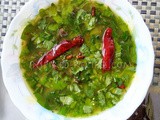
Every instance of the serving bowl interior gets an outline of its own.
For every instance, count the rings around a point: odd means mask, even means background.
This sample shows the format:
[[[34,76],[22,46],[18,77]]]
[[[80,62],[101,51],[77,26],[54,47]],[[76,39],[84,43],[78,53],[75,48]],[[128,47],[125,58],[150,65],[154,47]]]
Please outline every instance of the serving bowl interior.
[[[33,96],[29,90],[22,75],[20,68],[19,61],[19,57],[21,50],[21,35],[26,24],[36,16],[41,8],[45,8],[49,6],[54,2],[58,2],[55,0],[36,0],[32,1],[29,1],[21,10],[13,20],[5,37],[3,45],[2,59],[1,59],[3,79],[4,83],[13,102],[17,107],[23,113],[25,117],[31,120],[39,119],[40,120],[70,120],[74,119],[81,120],[124,120],[128,118],[135,110],[140,104],[143,100],[146,94],[152,79],[153,74],[154,56],[153,48],[150,34],[141,16],[138,11],[133,8],[127,0],[96,0],[103,3],[108,6],[128,24],[129,28],[134,39],[136,44],[137,60],[137,64],[136,73],[132,83],[130,87],[122,100],[117,104],[113,107],[104,111],[97,115],[85,118],[67,118],[63,116],[54,113],[44,108],[38,104]]]

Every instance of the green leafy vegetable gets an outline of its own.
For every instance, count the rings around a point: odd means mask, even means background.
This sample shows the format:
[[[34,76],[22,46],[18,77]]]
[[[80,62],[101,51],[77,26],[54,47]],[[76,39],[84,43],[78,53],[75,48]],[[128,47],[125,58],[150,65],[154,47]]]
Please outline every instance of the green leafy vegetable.
[[[69,105],[73,102],[73,98],[69,96],[63,96],[65,97],[60,97],[60,101],[64,104],[62,105]]]
[[[85,114],[86,113],[87,114],[92,112],[92,106],[83,106],[83,110]]]

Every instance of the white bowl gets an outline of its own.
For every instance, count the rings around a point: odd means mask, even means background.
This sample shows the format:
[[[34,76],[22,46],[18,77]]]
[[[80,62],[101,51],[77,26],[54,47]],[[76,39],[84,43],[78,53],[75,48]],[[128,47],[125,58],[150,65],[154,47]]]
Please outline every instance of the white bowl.
[[[48,6],[53,2],[56,2],[56,0],[30,0],[21,10],[13,20],[10,25],[9,29],[5,37],[3,45],[2,57],[1,61],[3,78],[4,83],[13,102],[17,107],[24,115],[24,116],[30,120],[79,120],[80,118],[75,119],[73,118],[66,118],[62,116],[55,114],[39,105],[29,91],[22,77],[22,72],[20,71],[19,60],[21,41],[20,37],[23,30],[28,21],[34,18],[37,13],[38,15],[38,10],[42,8],[46,8]],[[97,0],[107,5],[116,13],[123,18],[124,21],[128,24],[132,34],[136,43],[137,59],[137,63],[136,74],[134,79],[130,87],[122,100],[114,107],[103,112],[98,115],[81,119],[84,120],[124,120],[130,117],[136,109],[141,103],[144,99],[151,82],[153,74],[154,56],[153,48],[150,34],[141,16],[135,8],[133,8],[127,0]]]

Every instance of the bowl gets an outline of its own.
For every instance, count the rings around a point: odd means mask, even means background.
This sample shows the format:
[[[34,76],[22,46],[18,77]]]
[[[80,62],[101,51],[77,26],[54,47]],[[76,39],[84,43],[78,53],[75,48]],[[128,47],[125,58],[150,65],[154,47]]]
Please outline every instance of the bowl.
[[[151,37],[150,33],[141,16],[137,10],[131,6],[131,4],[126,0],[96,0],[103,3],[108,6],[125,21],[128,25],[132,35],[133,35],[136,44],[137,60],[137,64],[136,73],[132,83],[130,87],[122,100],[113,107],[109,109],[104,111],[97,115],[85,118],[67,118],[63,116],[54,113],[44,108],[40,105],[38,103],[32,95],[27,86],[22,76],[22,73],[20,69],[19,60],[19,56],[21,49],[21,40],[20,38],[23,30],[28,21],[29,21],[35,17],[40,9],[48,7],[52,2],[56,2],[56,0],[30,0],[21,10],[16,16],[11,23],[7,33],[4,39],[2,55],[1,61],[2,69],[3,80],[11,99],[15,105],[23,114],[27,119],[32,120],[124,120],[130,117],[136,109],[141,103],[145,97],[153,77],[154,55]]]

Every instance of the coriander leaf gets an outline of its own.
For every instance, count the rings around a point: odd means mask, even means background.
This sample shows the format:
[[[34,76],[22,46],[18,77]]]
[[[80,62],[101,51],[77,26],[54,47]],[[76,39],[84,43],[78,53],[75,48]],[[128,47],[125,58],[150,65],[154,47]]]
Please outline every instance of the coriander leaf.
[[[122,93],[122,89],[116,88],[115,88],[111,90],[112,94],[119,95],[123,94]]]
[[[63,90],[67,85],[65,82],[61,81],[59,76],[58,76],[54,76],[54,78],[50,78],[46,84],[45,85],[46,87],[51,88],[55,90]],[[56,77],[58,78],[57,80]]]
[[[48,30],[53,31],[57,31],[59,27],[58,24],[51,24],[48,26]]]
[[[77,14],[76,18],[78,23],[79,23],[79,18],[80,20],[82,16],[83,20],[85,15],[86,15],[86,11],[85,11],[82,9],[80,9]]]
[[[42,18],[43,17],[46,15],[45,9],[41,9],[39,10],[39,14]]]
[[[98,50],[94,55],[95,58],[101,58],[102,56],[100,52]]]
[[[62,96],[64,97],[60,97],[60,101],[64,104],[62,105],[69,105],[73,102],[73,98],[69,96]]]
[[[87,30],[90,30],[94,28],[97,21],[98,20],[94,17],[92,17],[89,21],[88,25],[87,26]]]
[[[103,106],[105,103],[105,95],[104,97],[103,92],[98,92],[98,97],[100,105]]]
[[[57,15],[53,17],[54,21],[59,24],[62,24],[63,23],[62,18],[61,16],[57,14]]]
[[[84,113],[88,114],[92,112],[93,110],[92,106],[88,106],[84,105],[83,108]]]
[[[88,96],[86,97],[92,98],[94,95],[94,89],[91,87],[86,87],[85,90],[85,94]]]
[[[44,30],[47,25],[46,21],[47,23],[46,19],[42,19],[42,20],[38,22],[38,27],[40,30]]]
[[[69,63],[68,60],[63,60],[60,65],[59,67],[61,70],[66,69],[69,67]]]
[[[107,92],[105,96],[106,96],[106,99],[113,98],[115,97],[111,92]]]
[[[102,60],[99,60],[97,64],[96,65],[97,68],[100,69],[102,68]]]
[[[43,44],[46,49],[47,47],[47,50],[49,50],[53,47],[54,43],[51,41],[44,41]]]
[[[92,18],[91,14],[86,14],[83,16],[81,16],[81,19],[87,22],[91,22],[90,21]]]
[[[72,69],[72,73],[75,75],[80,72],[84,70],[84,67],[78,67],[74,68],[70,68]]]
[[[95,44],[98,39],[99,41],[99,35],[92,35],[90,41],[91,39],[91,43],[94,44]]]
[[[106,87],[111,84],[111,78],[107,77],[106,76],[105,83]]]
[[[57,14],[57,9],[55,5],[53,4],[52,3],[51,7],[49,7],[46,11],[46,15],[47,13],[49,17],[55,17]]]
[[[89,56],[90,55],[90,51],[89,47],[85,44],[83,44],[80,49],[80,50],[85,56]]]
[[[73,84],[74,90],[76,93],[82,92],[81,91],[77,84]]]
[[[67,17],[68,16],[72,13],[73,9],[73,7],[70,3],[68,6],[64,6],[62,10],[61,17],[62,15],[63,19],[66,19]]]
[[[71,0],[71,4],[72,4],[77,6],[78,4],[78,6],[84,3],[86,3],[86,0]]]

